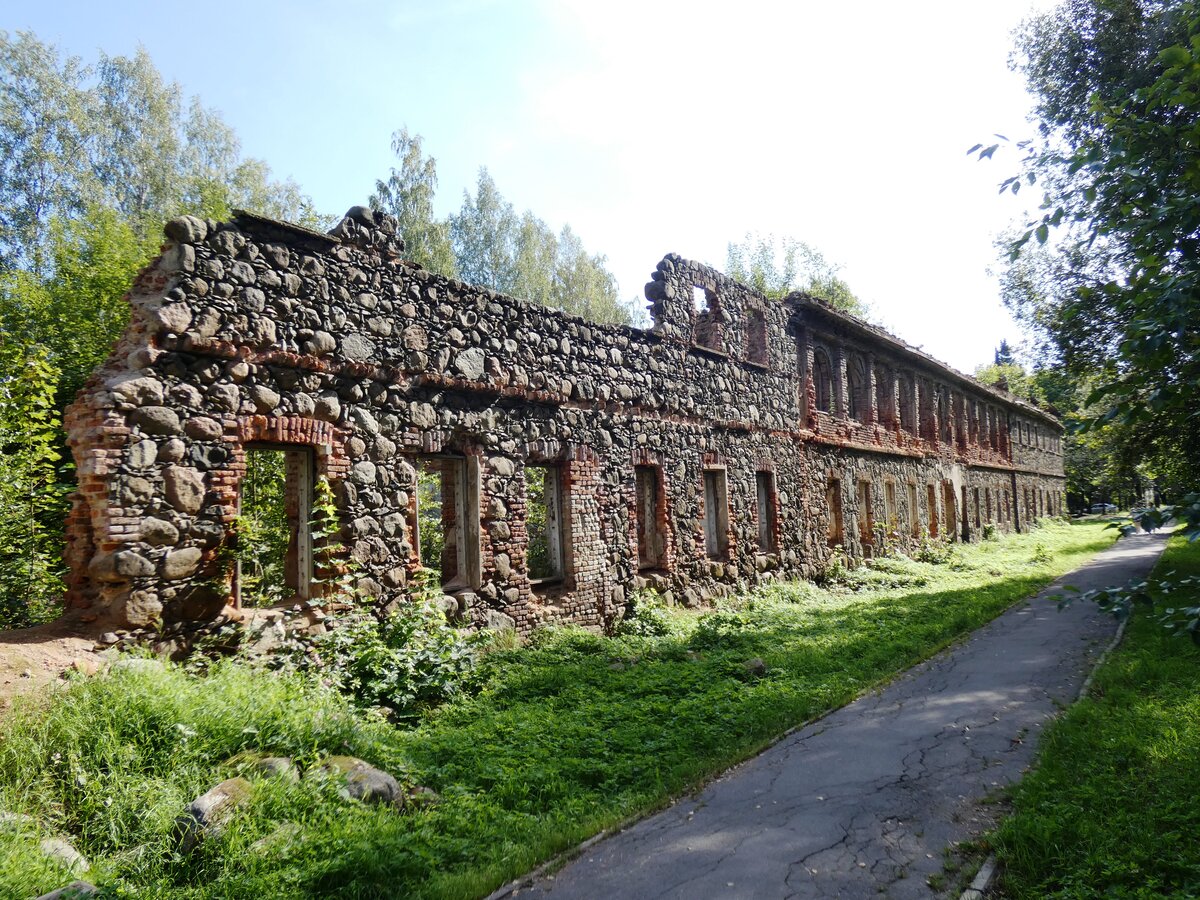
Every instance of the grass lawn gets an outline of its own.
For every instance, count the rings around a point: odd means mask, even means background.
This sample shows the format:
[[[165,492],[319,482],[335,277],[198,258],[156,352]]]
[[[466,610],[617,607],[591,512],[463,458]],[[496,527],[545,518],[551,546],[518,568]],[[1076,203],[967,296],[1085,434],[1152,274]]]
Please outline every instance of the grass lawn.
[[[1010,897],[1049,898],[1117,897],[1124,898],[1200,897],[1200,708],[1200,650],[1187,639],[1168,636],[1153,614],[1139,610],[1130,621],[1124,642],[1099,671],[1091,697],[1076,705],[1044,735],[1038,768],[1014,790],[1014,815],[1000,827],[993,844],[1004,865],[1003,891]],[[1155,573],[1200,574],[1200,541],[1189,545],[1178,535],[1171,540]],[[1179,598],[1177,606],[1197,605],[1200,597]]]
[[[708,612],[646,608],[628,626],[638,633],[606,638],[575,629],[545,630],[526,647],[487,654],[471,690],[404,729],[355,710],[344,698],[300,676],[265,673],[234,660],[198,677],[175,667],[123,670],[77,682],[41,706],[10,714],[0,725],[0,809],[32,815],[35,822],[0,824],[0,897],[37,895],[70,879],[36,849],[47,834],[66,835],[93,863],[91,879],[121,897],[477,897],[602,829],[664,804],[670,797],[762,749],[786,729],[834,708],[939,650],[1112,543],[1102,523],[1057,523],[1023,534],[960,548],[939,564],[887,558],[827,589],[803,583],[775,585]],[[353,754],[440,794],[429,808],[402,813],[341,800],[335,786],[317,779],[261,781],[222,833],[188,855],[178,853],[173,821],[190,800],[232,773],[224,761],[246,749],[293,756],[303,768],[327,753]]]

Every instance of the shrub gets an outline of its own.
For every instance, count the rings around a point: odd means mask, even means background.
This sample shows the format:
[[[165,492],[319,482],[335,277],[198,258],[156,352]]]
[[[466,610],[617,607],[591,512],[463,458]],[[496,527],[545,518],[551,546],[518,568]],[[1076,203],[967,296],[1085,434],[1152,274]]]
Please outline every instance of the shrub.
[[[366,614],[313,641],[311,657],[327,679],[364,706],[386,706],[401,719],[413,719],[421,710],[440,705],[466,688],[487,636],[451,627],[437,601],[440,591],[434,589],[428,569],[418,574],[411,602],[401,603],[380,618]]]
[[[952,546],[949,542],[931,537],[927,529],[922,529],[922,534],[916,551],[912,557],[918,561],[933,564],[942,564],[949,563],[953,559],[954,551]]]
[[[672,634],[671,624],[664,609],[653,593],[646,591],[640,591],[634,594],[632,608],[617,626],[616,633],[620,635],[646,637],[663,637]]]

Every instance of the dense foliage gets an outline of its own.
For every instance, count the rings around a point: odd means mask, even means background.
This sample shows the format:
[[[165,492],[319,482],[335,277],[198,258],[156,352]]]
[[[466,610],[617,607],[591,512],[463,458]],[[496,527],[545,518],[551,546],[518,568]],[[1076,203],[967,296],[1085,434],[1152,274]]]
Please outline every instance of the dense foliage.
[[[1045,193],[1044,214],[1010,244],[1014,263],[1007,278],[1007,300],[1021,319],[1040,330],[1047,361],[1093,387],[1081,405],[1083,428],[1109,429],[1115,444],[1135,449],[1145,470],[1176,496],[1193,487],[1200,460],[1200,407],[1194,401],[1200,378],[1200,155],[1200,5],[1194,0],[1071,0],[1030,20],[1018,38],[1017,62],[1035,95],[1039,137],[1022,145],[1027,150],[1022,173],[1007,180],[1001,189],[1016,191],[1024,184],[1039,184]],[[995,145],[979,151],[990,157]]]

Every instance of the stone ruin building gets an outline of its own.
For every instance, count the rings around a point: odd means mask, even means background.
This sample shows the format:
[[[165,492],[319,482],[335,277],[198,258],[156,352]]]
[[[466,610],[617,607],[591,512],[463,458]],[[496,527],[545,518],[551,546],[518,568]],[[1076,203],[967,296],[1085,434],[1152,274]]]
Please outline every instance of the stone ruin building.
[[[315,596],[312,491],[319,476],[332,486],[358,591],[382,603],[403,599],[419,567],[421,542],[438,542],[443,593],[467,623],[526,631],[549,621],[608,628],[623,615],[635,589],[652,586],[674,602],[694,604],[767,579],[818,576],[837,547],[857,559],[929,538],[970,541],[984,529],[1026,530],[1037,517],[1063,512],[1062,428],[1052,414],[954,371],[889,334],[800,293],[774,302],[708,267],[672,254],[660,261],[646,289],[653,324],[648,329],[603,325],[439,276],[405,261],[394,219],[358,206],[328,235],[240,211],[226,224],[186,216],[168,222],[162,255],[140,274],[129,293],[133,322],[68,411],[66,423],[80,481],[68,523],[69,605],[133,628],[211,621],[239,602],[239,574],[227,550],[249,452],[262,446],[284,451],[291,544],[286,582],[299,598]],[[419,510],[418,473],[438,481],[441,510]],[[540,505],[540,559],[530,562],[531,491]]]

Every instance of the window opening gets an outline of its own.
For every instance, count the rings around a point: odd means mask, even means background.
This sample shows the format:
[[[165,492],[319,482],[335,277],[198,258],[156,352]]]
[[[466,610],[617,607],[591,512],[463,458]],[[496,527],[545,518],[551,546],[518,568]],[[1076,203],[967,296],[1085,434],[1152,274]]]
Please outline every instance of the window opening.
[[[696,345],[720,352],[724,352],[724,330],[725,318],[715,293],[698,286],[693,286],[693,300],[695,308],[695,320],[693,338]]]
[[[914,398],[914,385],[912,379],[906,375],[900,377],[899,398],[899,405],[901,428],[915,436],[917,432]]]
[[[920,534],[920,522],[917,485],[912,483],[907,484],[908,504],[908,522],[911,535],[917,538]],[[935,499],[932,493],[930,495],[931,499]]]
[[[828,519],[828,528],[827,541],[830,549],[844,543],[842,491],[840,479],[832,478],[828,482],[826,494],[826,504]]]
[[[862,422],[867,421],[869,405],[869,387],[867,374],[861,357],[856,355],[851,357],[847,369],[849,385],[848,398],[849,404],[848,415],[851,419]]]
[[[443,589],[467,587],[477,584],[479,532],[478,500],[473,486],[476,480],[468,477],[468,462],[464,457],[444,456],[426,456],[418,458],[417,523],[418,553],[421,565],[437,573],[437,581]]]
[[[534,581],[561,580],[565,574],[563,530],[564,514],[561,468],[551,466],[526,466],[525,471],[526,497],[526,526],[528,538],[527,563],[529,578]]]
[[[949,482],[943,483],[943,496],[944,514],[946,526],[946,535],[949,540],[954,540],[957,533],[957,526],[958,522],[955,501],[955,495],[953,485]]]
[[[885,519],[887,527],[889,531],[895,531],[897,522],[897,503],[896,488],[894,483],[889,481],[885,483],[884,501],[885,511]]]
[[[935,427],[934,399],[930,385],[926,382],[919,386],[919,407],[920,427],[919,436],[931,442],[937,438]]]
[[[967,425],[966,402],[963,395],[959,394],[955,396],[954,404],[956,429],[956,442],[959,450],[965,452],[967,448]]]
[[[929,522],[929,533],[931,537],[938,537],[940,526],[938,512],[936,487],[930,483],[927,487],[927,503]],[[951,493],[946,510],[947,522],[952,521],[953,509],[953,497]],[[950,530],[951,535],[953,531],[952,524]]]
[[[758,540],[759,550],[764,553],[776,553],[776,535],[777,531],[776,510],[776,494],[774,473],[767,471],[758,471],[756,475],[758,526]]]
[[[725,559],[728,553],[728,503],[726,473],[724,469],[710,469],[703,472],[704,488],[704,522],[706,553],[710,559]]]
[[[816,350],[813,357],[813,378],[816,397],[817,410],[829,413],[833,411],[833,388],[832,367],[828,355],[822,350]]]
[[[636,466],[635,471],[635,483],[636,499],[635,512],[638,549],[638,564],[640,570],[664,568],[663,560],[665,544],[661,528],[664,523],[660,519],[660,514],[665,515],[658,469],[652,466]]]
[[[750,362],[760,365],[768,365],[769,361],[766,314],[764,310],[751,308],[748,312],[747,317],[746,357]]]
[[[895,419],[895,391],[891,373],[880,366],[876,366],[875,373],[875,406],[877,410],[879,420],[887,425],[893,424]]]
[[[858,483],[858,520],[860,541],[865,551],[872,546],[873,538],[872,497],[871,485],[869,481],[863,480]]]
[[[235,548],[237,566],[235,574],[235,596],[237,604],[244,607],[263,607],[277,604],[291,597],[306,599],[310,596],[312,576],[311,517],[313,472],[311,450],[307,448],[286,448],[266,446],[248,446],[245,453],[246,471],[240,486]]]

